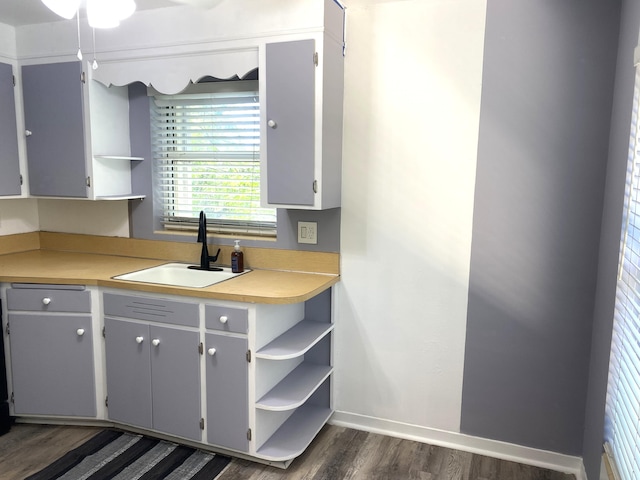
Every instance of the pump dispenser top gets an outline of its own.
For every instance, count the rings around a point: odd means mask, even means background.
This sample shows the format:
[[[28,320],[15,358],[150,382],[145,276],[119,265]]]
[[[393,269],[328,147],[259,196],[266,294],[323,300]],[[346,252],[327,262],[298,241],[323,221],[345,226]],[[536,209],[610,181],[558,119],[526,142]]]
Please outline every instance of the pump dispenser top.
[[[235,240],[234,250],[231,254],[231,268],[233,273],[240,273],[244,271],[243,257],[243,253],[240,248],[239,244],[240,240]]]

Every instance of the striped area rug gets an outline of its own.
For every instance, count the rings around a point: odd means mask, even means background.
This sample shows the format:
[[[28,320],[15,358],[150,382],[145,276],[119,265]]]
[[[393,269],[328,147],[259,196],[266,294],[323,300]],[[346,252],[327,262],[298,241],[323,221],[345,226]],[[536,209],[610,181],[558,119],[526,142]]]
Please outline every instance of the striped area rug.
[[[105,430],[39,472],[30,476],[25,480],[51,480],[55,479],[74,480],[145,480],[158,479],[181,480],[214,480],[230,461],[229,457],[202,451],[149,437],[112,430]]]

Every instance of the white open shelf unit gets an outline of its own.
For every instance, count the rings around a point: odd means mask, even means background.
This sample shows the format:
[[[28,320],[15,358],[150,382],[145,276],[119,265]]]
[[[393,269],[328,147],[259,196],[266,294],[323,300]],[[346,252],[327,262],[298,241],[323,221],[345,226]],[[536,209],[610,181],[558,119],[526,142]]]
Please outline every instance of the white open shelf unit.
[[[286,462],[300,455],[307,447],[333,413],[332,396],[332,384],[333,362],[332,350],[334,326],[332,322],[331,289],[304,303],[293,315],[271,322],[269,332],[258,336],[256,348],[256,400],[255,404],[256,436],[255,441],[256,455],[269,461]]]

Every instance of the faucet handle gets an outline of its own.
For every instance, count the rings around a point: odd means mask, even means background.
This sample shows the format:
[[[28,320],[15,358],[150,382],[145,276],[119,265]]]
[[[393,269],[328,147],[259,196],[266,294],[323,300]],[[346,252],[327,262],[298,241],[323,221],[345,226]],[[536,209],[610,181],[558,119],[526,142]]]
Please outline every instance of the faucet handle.
[[[213,256],[209,256],[209,260],[212,262],[216,262],[218,259],[219,253],[220,255],[221,250],[219,247],[215,255]]]

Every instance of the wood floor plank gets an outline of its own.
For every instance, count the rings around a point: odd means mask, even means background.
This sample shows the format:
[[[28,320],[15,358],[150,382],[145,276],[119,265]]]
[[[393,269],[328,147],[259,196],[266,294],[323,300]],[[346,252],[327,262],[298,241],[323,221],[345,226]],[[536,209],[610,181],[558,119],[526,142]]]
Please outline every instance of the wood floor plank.
[[[491,480],[575,480],[575,476],[451,449],[327,424],[306,451],[285,470],[245,460],[233,459],[218,480]],[[0,480],[21,480],[43,468],[96,434],[100,429],[87,427],[51,426],[22,424],[13,426],[9,433],[0,437]]]

